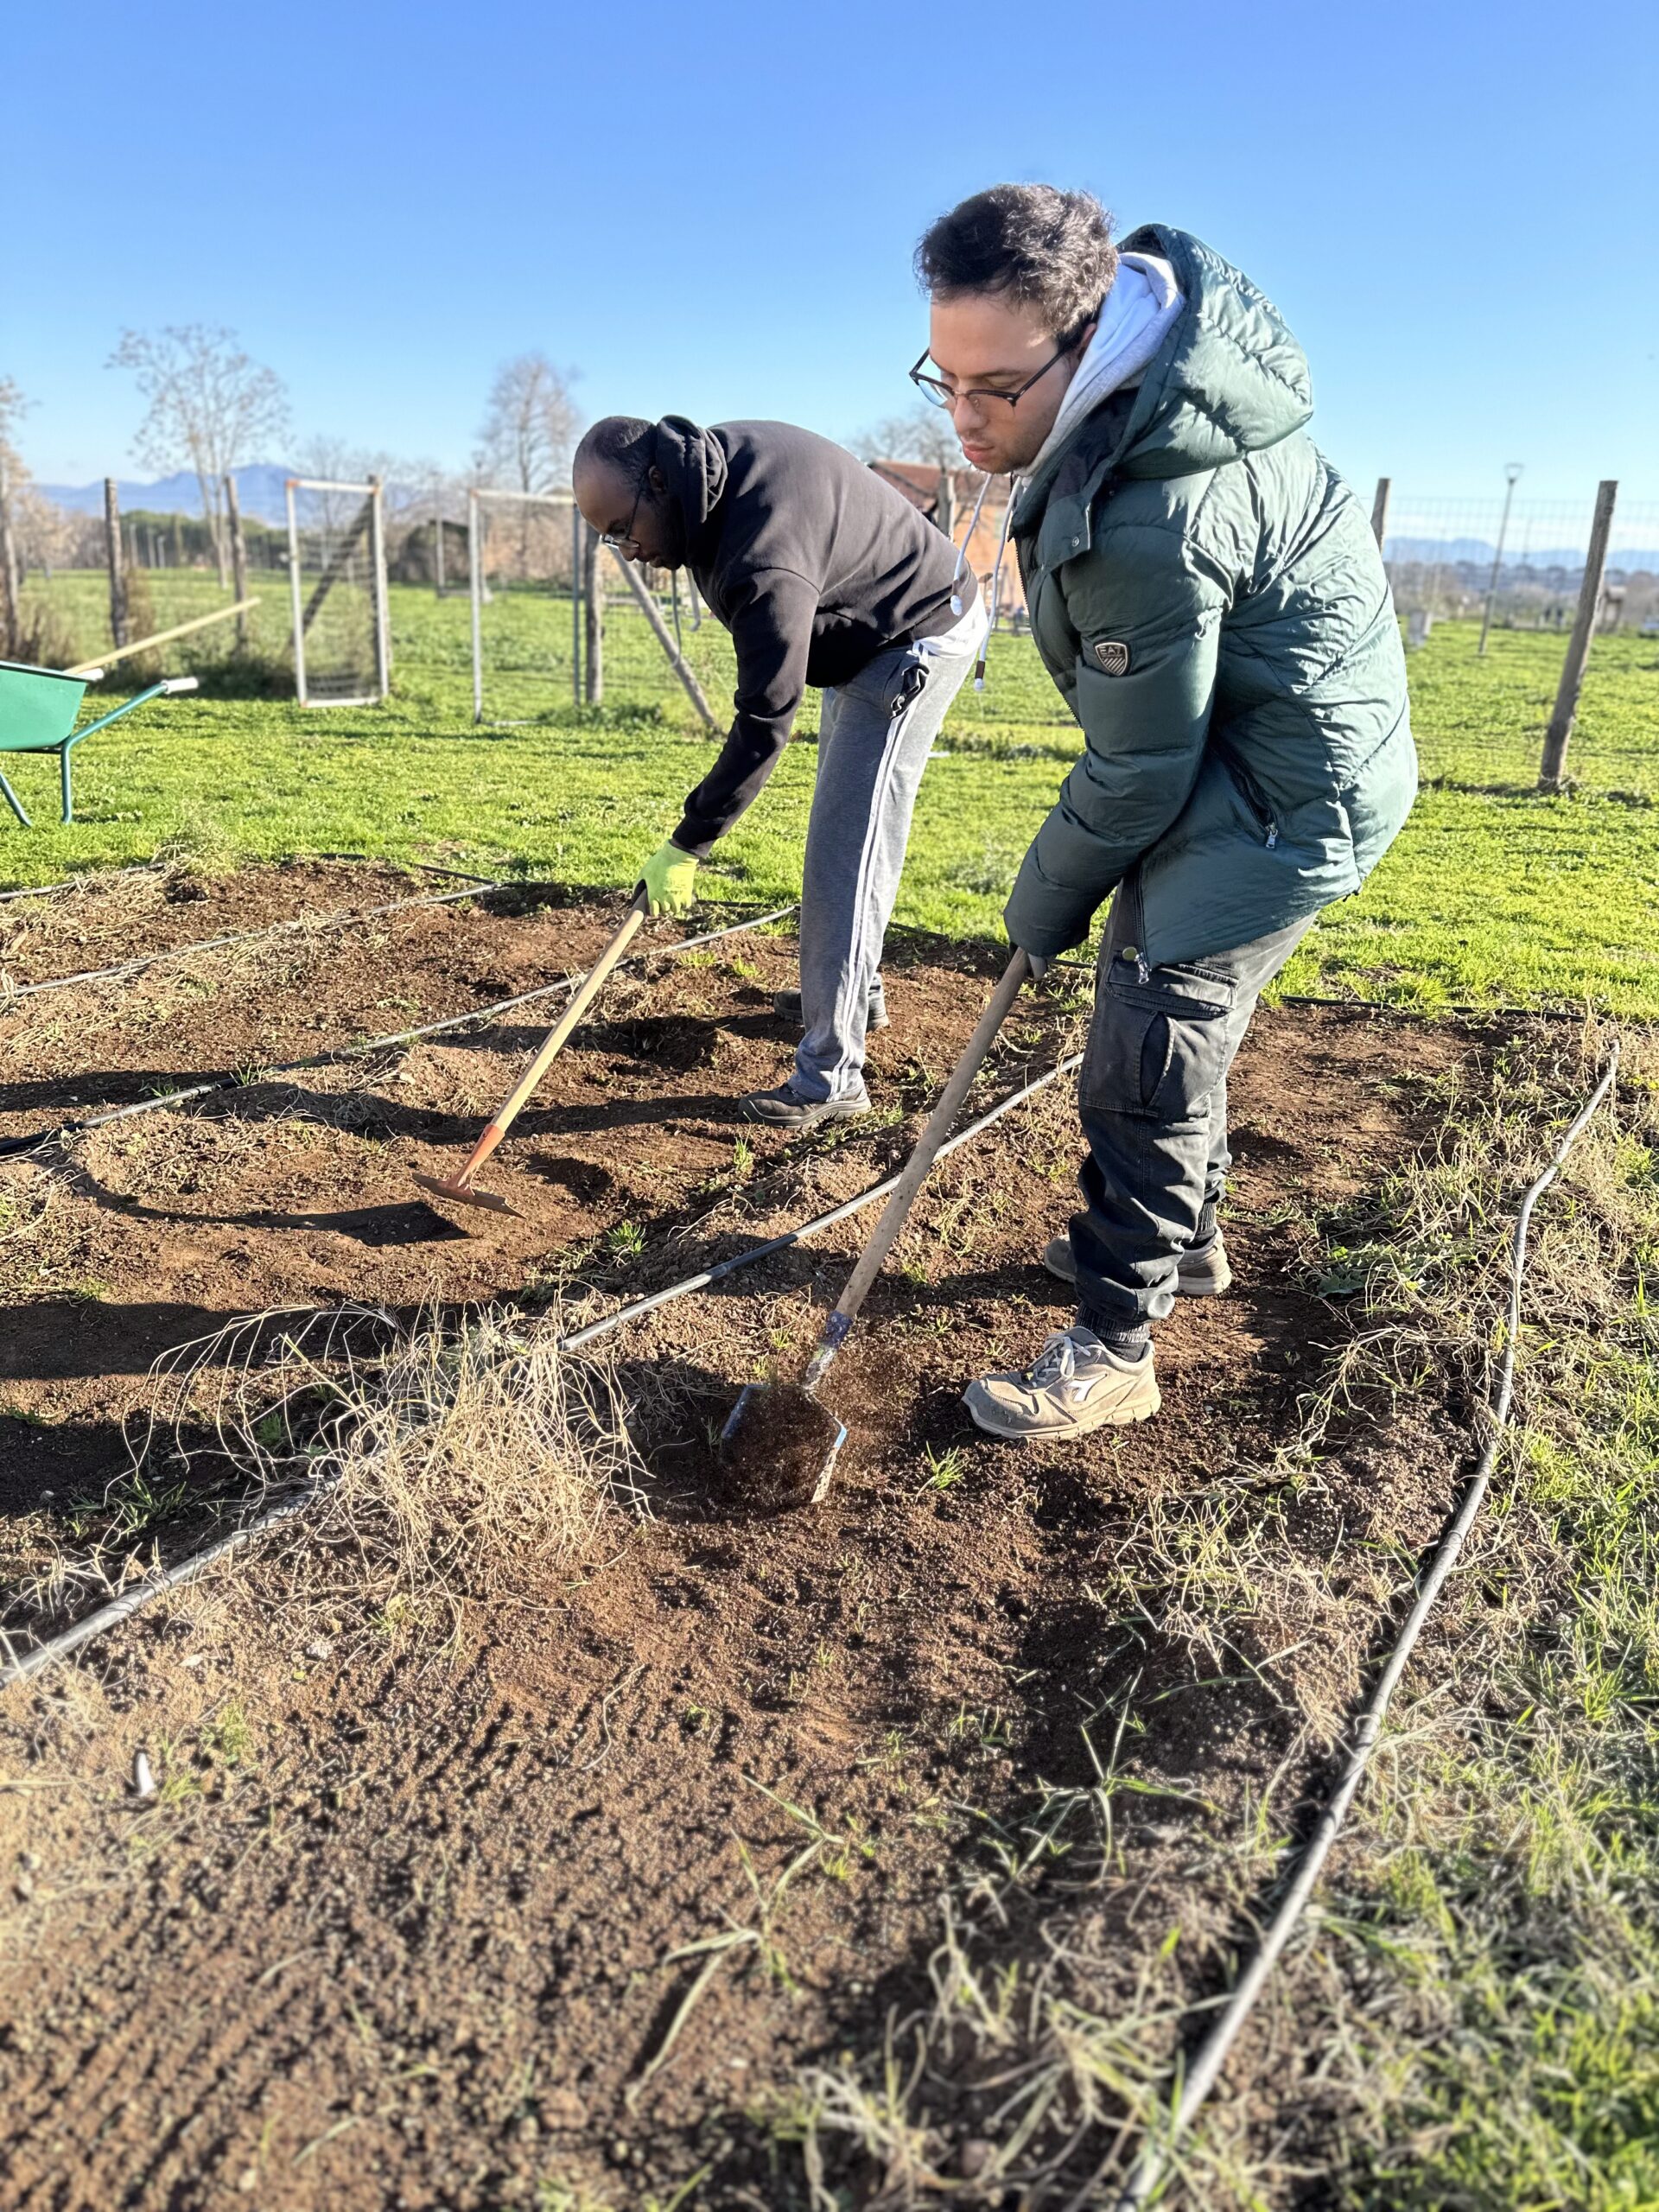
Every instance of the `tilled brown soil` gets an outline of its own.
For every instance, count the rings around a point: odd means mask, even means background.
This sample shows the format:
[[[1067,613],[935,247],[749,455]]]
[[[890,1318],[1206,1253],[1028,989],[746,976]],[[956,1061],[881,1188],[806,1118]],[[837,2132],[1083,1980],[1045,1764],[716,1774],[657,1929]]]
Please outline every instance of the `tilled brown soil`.
[[[1034,1450],[993,1445],[967,1422],[959,1391],[975,1372],[1027,1358],[1069,1309],[1036,1257],[1069,1212],[1077,1141],[1068,1084],[1058,1085],[938,1169],[824,1393],[850,1433],[824,1504],[774,1520],[730,1513],[715,1440],[742,1382],[796,1371],[874,1213],[633,1324],[608,1340],[648,1473],[649,1520],[617,1510],[588,1563],[470,1614],[459,1646],[365,1601],[351,1557],[290,1532],[246,1573],[182,1593],[0,1707],[0,1899],[14,1991],[0,2050],[0,2201],[9,2208],[181,2207],[807,2206],[801,2068],[865,2058],[928,1997],[944,1899],[1004,1974],[1087,1954],[1096,2003],[1128,2005],[1141,1967],[1174,1947],[1187,1994],[1214,1986],[1233,1924],[1187,1871],[1278,1771],[1292,1804],[1359,1674],[1408,1554],[1431,1537],[1452,1493],[1461,1438],[1426,1391],[1386,1434],[1339,1423],[1313,1479],[1270,1473],[1348,1320],[1306,1276],[1313,1217],[1362,1201],[1389,1167],[1431,1140],[1448,1084],[1478,1084],[1480,1037],[1331,1010],[1262,1014],[1236,1071],[1232,1295],[1183,1304],[1158,1335],[1165,1411],[1147,1427]],[[731,940],[705,966],[661,965],[577,1039],[492,1180],[526,1198],[524,1218],[462,1236],[402,1191],[404,1166],[451,1160],[531,1033],[410,1051],[364,1082],[229,1094],[207,1115],[159,1114],[73,1144],[38,1220],[41,1287],[13,1262],[0,1380],[15,1573],[62,1541],[40,1493],[87,1477],[145,1403],[149,1357],[234,1313],[275,1303],[451,1303],[552,1286],[575,1319],[717,1259],[874,1181],[899,1154],[893,1125],[829,1146],[736,1130],[724,1101],[787,1061],[766,1001],[791,952],[776,938]],[[382,988],[432,1004],[442,942],[510,990],[603,936],[603,916],[471,913],[389,931],[371,964]],[[888,964],[894,1027],[876,1041],[876,1103],[919,1108],[970,1027],[996,961],[908,947]],[[1000,2047],[990,2030],[921,2092],[952,2145],[939,2178],[968,2202],[1065,2204],[1105,2147],[1090,2131],[1046,2194],[976,2193]],[[83,1060],[31,1040],[11,1123],[124,1070],[132,1020],[109,1006]],[[984,1103],[1067,1046],[1076,1018],[1058,997],[1024,1009]],[[176,1077],[215,1062],[248,1012],[228,983],[195,1050],[187,1024],[147,1057]],[[833,2137],[818,2203],[882,2203],[883,2164]],[[1183,1508],[1225,1488],[1239,1504],[1221,1554],[1183,1548]],[[1122,1760],[1109,1849],[1071,1810]],[[129,1781],[142,1748],[162,1786],[141,1803]],[[262,975],[258,1020],[299,1019]],[[1264,2115],[1294,2089],[1294,2063],[1264,2086]],[[102,1286],[67,1296],[65,1268]],[[315,968],[291,988],[321,1004]]]

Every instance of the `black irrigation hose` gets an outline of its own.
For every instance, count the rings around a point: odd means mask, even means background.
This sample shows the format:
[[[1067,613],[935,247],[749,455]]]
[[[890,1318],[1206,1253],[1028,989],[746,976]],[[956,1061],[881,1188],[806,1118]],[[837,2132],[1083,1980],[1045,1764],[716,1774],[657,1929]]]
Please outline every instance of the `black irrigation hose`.
[[[1221,2012],[1183,2070],[1179,2093],[1161,2133],[1144,2146],[1112,2212],[1141,2212],[1169,2175],[1176,2145],[1209,2094],[1240,2032],[1302,1915],[1376,1748],[1389,1706],[1420,1633],[1455,1564],[1484,1500],[1511,1409],[1529,1223],[1534,1206],[1559,1174],[1575,1141],[1613,1085],[1620,1058],[1615,1039],[1605,1070],[1542,1171],[1522,1197],[1510,1242],[1510,1279],[1505,1346],[1491,1432],[1467,1490],[1423,1574],[1416,1599],[1358,1722],[1335,1791],[1306,1841],[1290,1859],[1294,1870],[1254,1955]],[[1096,2202],[1101,2170],[1067,2209],[1073,2212]]]
[[[297,1061],[212,1079],[30,1135],[0,1140],[0,1158],[29,1153],[43,1146],[147,1113],[171,1109],[199,1097],[249,1087],[254,1084],[344,1064],[435,1035],[489,1022],[503,1013],[556,994],[573,990],[586,978],[584,972],[476,1009],[352,1046],[340,1047]],[[783,918],[796,910],[792,903],[671,944],[648,946],[628,957],[624,965],[652,956],[669,957]]]
[[[16,1001],[30,996],[99,981],[124,980],[159,963],[309,928],[319,931],[357,924],[410,909],[430,907],[481,897],[488,890],[517,887],[485,878],[465,888],[386,902],[365,910],[349,909],[326,915],[302,914],[250,931],[223,934],[215,938],[141,954],[95,970],[81,971],[22,986],[8,986],[0,981],[0,1014]]]
[[[322,1492],[314,1489],[279,1500],[248,1522],[171,1567],[150,1575],[79,1622],[0,1669],[0,1691],[35,1675],[128,1618],[163,1592],[196,1580],[208,1567],[243,1548],[270,1529],[308,1510]],[[893,1176],[812,1220],[646,1298],[637,1300],[557,1340],[559,1350],[574,1350],[668,1302],[690,1294],[792,1245],[804,1236],[836,1224],[889,1194],[899,1178]],[[1082,1064],[1082,1054],[1071,1057],[1025,1084],[960,1131],[940,1148],[939,1158],[969,1142],[1013,1109]]]
[[[98,880],[124,879],[138,874],[156,872],[163,864],[153,861],[111,872],[106,875],[101,871],[89,871],[86,876],[44,885],[18,887],[0,892],[0,902],[80,889]]]

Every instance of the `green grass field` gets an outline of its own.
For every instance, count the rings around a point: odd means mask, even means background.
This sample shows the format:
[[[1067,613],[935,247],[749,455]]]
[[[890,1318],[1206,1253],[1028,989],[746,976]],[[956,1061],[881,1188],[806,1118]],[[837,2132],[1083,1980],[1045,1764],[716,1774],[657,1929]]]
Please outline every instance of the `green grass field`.
[[[630,883],[714,753],[635,609],[612,605],[602,708],[571,702],[569,602],[507,593],[484,612],[492,673],[484,728],[473,725],[467,602],[393,588],[394,698],[384,708],[301,710],[288,698],[238,696],[219,632],[172,649],[168,667],[200,669],[200,695],[148,708],[88,747],[78,764],[78,823],[56,828],[52,761],[14,760],[8,769],[41,826],[29,835],[0,823],[0,876],[10,886],[143,857],[180,834],[213,838],[253,855],[345,850],[547,874],[590,887]],[[1597,640],[1572,755],[1573,794],[1542,799],[1531,786],[1565,645],[1558,634],[1496,632],[1481,662],[1473,625],[1446,624],[1410,664],[1425,788],[1408,829],[1361,897],[1330,911],[1284,979],[1286,989],[1352,992],[1423,1005],[1533,999],[1659,1014],[1659,643],[1626,633]],[[954,934],[995,933],[1007,887],[1079,742],[1028,641],[1003,635],[994,645],[988,690],[959,700],[921,794],[899,920]],[[816,754],[798,745],[702,879],[709,893],[780,900],[795,895]],[[101,576],[54,577],[51,601],[86,653],[105,643]],[[160,572],[147,579],[156,621],[165,626],[221,601],[211,575]],[[686,645],[717,712],[729,698],[734,664],[726,634],[709,621]],[[288,630],[287,580],[258,575],[254,647],[280,653]],[[800,729],[816,729],[816,696],[810,694]]]

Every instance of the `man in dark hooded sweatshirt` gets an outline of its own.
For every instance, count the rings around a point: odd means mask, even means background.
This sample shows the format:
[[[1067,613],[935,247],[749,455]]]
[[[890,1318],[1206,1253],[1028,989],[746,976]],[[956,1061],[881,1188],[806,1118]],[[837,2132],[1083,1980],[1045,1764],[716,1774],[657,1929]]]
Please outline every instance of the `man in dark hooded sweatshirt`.
[[[912,375],[951,416],[969,461],[1018,478],[1010,515],[1036,646],[1081,727],[1084,750],[1025,858],[1005,912],[1010,939],[1042,964],[1086,938],[1097,908],[1112,896],[1081,1084],[1084,1206],[1044,1256],[1052,1271],[1077,1285],[1077,1322],[1052,1336],[1029,1367],[979,1378],[966,1393],[973,1420],[996,1436],[1056,1438],[1147,1418],[1159,1408],[1151,1332],[1180,1295],[1216,1296],[1231,1281],[1218,1217],[1229,1168],[1226,1076],[1258,1000],[1323,906],[1357,892],[1407,817],[1417,781],[1399,631],[1380,554],[1357,498],[1303,432],[1313,405],[1303,352],[1262,291],[1191,233],[1152,224],[1115,247],[1106,212],[1086,194],[1005,184],[964,201],[927,232],[917,263],[931,302],[930,346]]]
[[[804,686],[823,687],[815,790],[804,856],[800,931],[801,995],[782,995],[779,1011],[798,1013],[804,1032],[790,1080],[741,1102],[749,1117],[798,1129],[869,1110],[863,1073],[866,1026],[886,1022],[879,969],[923,769],[947,709],[979,652],[987,626],[976,582],[947,539],[894,487],[828,441],[787,423],[738,422],[704,428],[675,416],[654,424],[627,416],[601,419],[582,440],[573,471],[576,500],[588,522],[625,558],[671,569],[688,566],[707,605],[732,633],[737,660],[734,722],[712,770],[689,798],[679,825],[642,870],[652,914],[688,909],[698,862],[758,795],[788,741]]]

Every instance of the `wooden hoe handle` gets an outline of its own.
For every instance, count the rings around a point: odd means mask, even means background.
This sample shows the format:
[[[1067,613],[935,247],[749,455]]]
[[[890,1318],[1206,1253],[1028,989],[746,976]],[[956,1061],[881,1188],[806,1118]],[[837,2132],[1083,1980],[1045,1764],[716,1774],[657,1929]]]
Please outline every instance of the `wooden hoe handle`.
[[[502,1139],[631,943],[645,918],[646,905],[643,886],[637,889],[626,916],[555,1025],[551,1027],[509,1096],[485,1128],[455,1182],[465,1187]]]
[[[820,1344],[806,1370],[804,1386],[809,1392],[815,1389],[843,1342],[903,1225],[968,1091],[1017,994],[1030,973],[1028,956],[1017,948],[942,1094],[825,1327]]]

